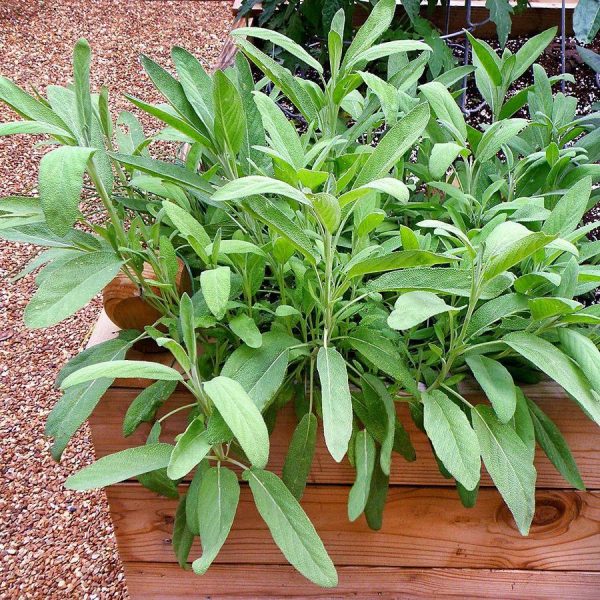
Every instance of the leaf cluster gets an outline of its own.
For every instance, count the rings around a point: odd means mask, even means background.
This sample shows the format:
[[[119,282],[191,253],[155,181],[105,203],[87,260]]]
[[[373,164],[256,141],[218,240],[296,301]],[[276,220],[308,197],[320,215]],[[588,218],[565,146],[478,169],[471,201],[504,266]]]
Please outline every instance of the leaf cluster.
[[[282,553],[304,576],[325,587],[337,584],[336,571],[318,535],[300,505],[321,425],[328,451],[336,462],[347,456],[357,472],[347,503],[351,521],[364,514],[371,528],[380,528],[393,460],[417,458],[396,406],[407,403],[414,423],[427,434],[442,475],[455,480],[460,499],[469,507],[475,502],[483,463],[525,535],[533,518],[536,471],[533,462],[536,442],[573,487],[584,488],[577,466],[558,428],[528,396],[524,384],[545,375],[556,381],[588,416],[600,424],[599,309],[585,300],[600,284],[600,244],[585,237],[597,224],[581,225],[583,216],[598,200],[592,185],[600,179],[597,115],[577,119],[574,99],[551,90],[555,80],[534,64],[535,84],[507,100],[507,88],[532,64],[554,32],[533,37],[524,51],[500,55],[473,38],[474,63],[420,84],[431,48],[413,40],[379,41],[393,17],[394,0],[380,0],[349,46],[344,46],[344,12],[335,13],[328,33],[330,75],[291,39],[258,29],[236,31],[239,52],[234,67],[210,75],[185,49],[173,48],[176,77],[147,57],[141,63],[165,101],[154,105],[130,95],[131,103],[164,123],[158,135],[146,137],[137,119],[127,111],[112,122],[105,89],[98,96],[89,91],[89,47],[82,40],[74,51],[74,85],[31,96],[7,80],[0,80],[0,97],[24,119],[0,126],[0,133],[46,133],[57,147],[41,160],[39,197],[13,197],[1,201],[0,233],[5,239],[32,242],[46,248],[23,272],[37,271],[37,291],[24,316],[31,327],[48,327],[78,310],[122,269],[162,315],[156,323],[84,351],[65,366],[56,384],[65,392],[49,416],[46,430],[56,459],[117,376],[155,380],[131,403],[122,428],[127,437],[144,422],[154,423],[146,444],[105,457],[67,479],[71,489],[100,487],[135,477],[153,491],[179,499],[173,541],[179,562],[186,566],[193,539],[199,535],[203,551],[191,568],[204,574],[226,539],[239,503],[239,472]],[[449,87],[470,72],[493,112],[494,122],[480,130],[466,123]],[[280,409],[292,403],[298,418],[281,477],[268,471],[269,435]],[[300,78],[245,39],[249,34],[270,39],[320,73],[319,84]],[[173,366],[125,359],[127,351],[142,338],[150,338],[173,356]],[[171,161],[152,159],[150,147],[162,140],[185,142],[188,154]],[[173,439],[162,441],[162,423],[183,412],[188,426]],[[101,204],[106,220],[101,224],[79,206],[82,189]],[[464,392],[463,379],[475,378],[488,401],[473,405]],[[175,281],[180,261],[191,274],[192,292],[179,295]],[[190,403],[159,411],[178,385],[188,390]],[[301,133],[284,111],[291,103],[308,125]],[[382,79],[367,68],[381,57],[389,62],[388,76]],[[187,493],[180,497],[177,484],[191,477]],[[530,118],[513,117],[527,103]],[[262,73],[255,83],[249,61]],[[156,277],[143,276],[148,263]]]

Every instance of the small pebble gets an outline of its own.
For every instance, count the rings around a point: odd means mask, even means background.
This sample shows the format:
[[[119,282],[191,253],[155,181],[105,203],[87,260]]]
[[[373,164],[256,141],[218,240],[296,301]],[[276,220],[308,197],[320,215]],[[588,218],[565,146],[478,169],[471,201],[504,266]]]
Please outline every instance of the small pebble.
[[[3,484],[0,500],[0,598],[10,600],[120,600],[128,597],[104,492],[81,493],[64,490],[65,477],[94,460],[87,426],[71,442],[58,465],[51,459],[43,423],[59,396],[53,385],[56,375],[65,362],[83,348],[101,309],[99,299],[56,327],[28,332],[23,326],[23,311],[35,288],[31,275],[15,283],[8,283],[38,251],[27,244],[2,242],[0,249],[0,416],[0,474]],[[115,118],[119,111],[133,108],[123,95],[127,91],[149,102],[163,101],[139,65],[138,55],[143,51],[171,70],[170,47],[180,44],[196,55],[206,67],[215,63],[231,25],[231,3],[222,1],[70,0],[0,0],[0,73],[29,90],[34,86],[42,92],[48,84],[68,85],[72,77],[71,56],[75,41],[85,35],[93,50],[91,87],[96,92],[103,83],[111,89],[110,105]],[[0,139],[0,196],[36,193],[39,160],[48,147],[33,147],[42,137],[11,136]],[[0,104],[0,123],[19,119],[7,108]],[[151,117],[141,117],[148,134],[161,128]],[[157,146],[155,152],[173,155],[172,148]],[[95,208],[89,201],[81,209]]]

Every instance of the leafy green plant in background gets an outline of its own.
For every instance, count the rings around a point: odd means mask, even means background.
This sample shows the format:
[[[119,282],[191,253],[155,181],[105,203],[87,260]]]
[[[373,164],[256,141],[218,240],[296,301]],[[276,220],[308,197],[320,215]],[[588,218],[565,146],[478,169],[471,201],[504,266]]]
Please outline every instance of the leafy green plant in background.
[[[333,17],[340,8],[344,11],[347,37],[352,33],[354,15],[364,15],[369,13],[378,2],[359,2],[355,0],[296,0],[290,2],[279,0],[269,0],[262,2],[255,0],[243,0],[238,17],[242,19],[248,16],[259,6],[258,25],[285,35],[314,54],[324,67],[328,62],[327,39]],[[421,0],[404,0],[385,33],[384,38],[389,41],[397,39],[420,39],[432,47],[433,52],[428,56],[427,67],[431,77],[437,77],[442,72],[455,66],[456,60],[450,48],[442,37],[440,32],[428,18],[439,3],[435,0],[427,2],[426,16],[421,16]],[[507,0],[487,0],[486,7],[489,11],[490,19],[496,26],[498,40],[503,47],[510,35],[512,14],[521,12],[527,8],[527,3],[519,0],[514,8]],[[265,51],[269,53],[274,52],[281,55],[285,65],[294,70],[295,67],[306,68],[293,55],[270,43],[270,38],[265,38]]]
[[[600,28],[600,4],[595,0],[578,0],[577,5],[574,10],[573,17],[573,29],[577,40],[584,44],[588,44],[592,42],[596,36]]]
[[[590,418],[600,423],[597,305],[585,306],[582,298],[600,286],[599,245],[585,237],[596,224],[581,226],[582,216],[597,201],[593,185],[599,178],[594,118],[575,119],[572,98],[551,91],[553,81],[536,65],[534,85],[511,99],[504,98],[509,85],[532,64],[554,32],[534,37],[525,53],[499,55],[477,40],[475,65],[449,71],[430,83],[421,83],[430,48],[414,41],[377,42],[392,21],[394,1],[381,0],[348,47],[343,46],[344,12],[335,13],[328,34],[330,75],[302,48],[286,37],[253,29],[318,71],[319,83],[302,80],[245,39],[248,30],[235,33],[240,51],[232,68],[208,76],[191,54],[173,49],[177,78],[146,57],[141,62],[167,103],[152,105],[131,96],[133,104],[165,123],[158,137],[187,143],[190,151],[182,162],[151,159],[147,148],[156,138],[128,138],[113,152],[111,135],[105,135],[104,149],[119,178],[109,193],[96,192],[116,221],[107,227],[83,220],[96,234],[83,234],[90,247],[75,245],[80,229],[54,234],[47,220],[82,220],[71,203],[51,204],[58,214],[44,210],[44,198],[4,199],[0,232],[4,238],[50,244],[50,259],[66,247],[84,258],[99,244],[116,261],[164,265],[153,282],[163,317],[143,332],[128,332],[83,352],[65,365],[56,383],[65,391],[46,424],[57,457],[116,376],[155,380],[129,406],[122,429],[127,437],[146,421],[153,424],[146,444],[104,457],[67,479],[67,487],[84,491],[136,477],[148,488],[179,500],[172,543],[181,566],[186,566],[194,538],[201,537],[202,555],[194,558],[191,569],[204,574],[227,538],[239,503],[240,479],[248,484],[259,512],[287,560],[316,584],[334,587],[338,577],[324,546],[300,505],[320,426],[333,460],[349,459],[357,473],[348,500],[348,517],[355,521],[363,512],[370,527],[380,529],[392,460],[416,460],[415,450],[396,412],[396,403],[407,403],[412,419],[428,436],[442,474],[455,480],[459,498],[468,507],[476,501],[482,461],[525,535],[534,514],[536,441],[571,486],[584,489],[576,464],[556,425],[527,396],[523,382],[537,381],[541,371],[561,385]],[[85,112],[75,103],[60,105],[61,123],[51,123],[45,100],[24,95],[3,79],[3,97],[25,120],[9,127],[38,133],[49,125],[60,129],[47,132],[60,144],[77,139],[64,128]],[[467,124],[448,87],[471,72],[495,116],[492,124],[480,130]],[[268,470],[269,436],[279,411],[292,402],[299,420],[280,477]],[[148,336],[174,356],[175,366],[125,359],[134,340]],[[193,275],[193,292],[179,297],[171,278],[179,257]],[[474,376],[490,402],[471,405],[460,382]],[[163,422],[181,412],[187,416],[187,429],[163,442]],[[179,384],[189,392],[189,401],[158,417],[157,413]],[[39,278],[40,291],[48,281],[65,281],[71,267],[59,262]],[[300,134],[279,107],[283,99],[303,115],[307,128]],[[76,292],[80,304],[99,289],[85,282],[55,293]],[[364,71],[369,62],[386,57],[389,68],[385,78]],[[265,75],[255,85],[247,58]],[[107,110],[92,110],[92,118],[107,123]],[[513,117],[528,102],[530,119]],[[191,477],[185,496],[179,494],[178,483]]]
[[[573,12],[573,28],[576,39],[583,44],[589,44],[593,42],[597,35],[600,28],[600,4],[595,0],[579,0]],[[583,47],[577,46],[577,50],[582,60],[598,74],[600,71],[600,57],[593,50]]]
[[[259,26],[282,34],[304,47],[325,67],[329,64],[329,49],[327,41],[333,18],[339,9],[343,9],[345,25],[344,37],[349,37],[354,29],[353,22],[354,16],[368,14],[376,3],[372,4],[350,0],[344,2],[325,0],[304,0],[284,3],[277,0],[261,5],[261,11],[258,17]],[[404,5],[407,14],[391,15],[389,24],[382,34],[384,40],[389,41],[405,39],[423,40],[434,50],[428,55],[427,68],[432,77],[437,77],[443,70],[447,70],[455,66],[456,61],[450,49],[440,36],[440,33],[429,20],[420,16],[418,4],[411,3]],[[272,42],[271,36],[263,38],[263,50],[268,54],[273,54],[292,70],[306,70],[307,66],[295,56]],[[242,3],[239,18],[242,19],[252,11],[258,2],[251,0]],[[381,69],[382,61],[380,60],[371,67],[376,72]],[[430,4],[428,10],[432,10],[435,6]]]

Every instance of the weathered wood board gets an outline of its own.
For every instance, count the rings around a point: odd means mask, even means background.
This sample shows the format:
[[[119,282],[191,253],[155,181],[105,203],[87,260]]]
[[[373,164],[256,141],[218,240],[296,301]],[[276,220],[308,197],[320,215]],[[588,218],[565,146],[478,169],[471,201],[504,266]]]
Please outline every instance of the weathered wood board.
[[[309,485],[301,502],[318,531],[335,564],[341,566],[433,567],[588,571],[600,567],[600,493],[552,490],[538,491],[536,514],[529,537],[520,535],[508,510],[496,490],[482,489],[475,508],[465,510],[451,488],[394,486],[390,488],[381,531],[371,531],[362,516],[352,524],[347,517],[347,501],[349,486]],[[107,492],[122,559],[126,562],[174,562],[170,540],[173,516],[178,501],[160,497],[134,483],[124,483],[110,488]],[[222,564],[285,564],[285,559],[272,540],[255,507],[248,487],[244,484],[232,532],[215,562]],[[200,555],[200,547],[195,545],[191,554]]]
[[[537,386],[532,386],[529,394],[559,426],[572,451],[586,486],[593,489],[600,489],[600,453],[596,451],[600,437],[600,429],[552,383],[545,382]],[[144,444],[151,424],[144,424],[128,438],[123,438],[122,425],[127,408],[140,391],[139,389],[114,387],[96,409],[91,418],[93,442],[98,457],[133,446]],[[410,436],[417,454],[417,461],[408,462],[395,453],[392,465],[391,484],[448,486],[448,482],[440,475],[427,438],[413,423],[404,404],[398,404],[398,413]],[[346,460],[337,464],[327,451],[321,429],[309,481],[313,483],[352,484],[355,472]],[[269,468],[280,473],[292,433],[297,423],[293,408],[289,405],[278,415],[271,441]],[[570,487],[539,448],[536,464],[538,472],[538,487],[560,489]],[[163,422],[163,440],[168,441],[186,428],[185,413],[179,413]],[[190,402],[190,398],[186,391],[177,391],[158,413],[160,417],[176,407]],[[471,401],[478,402],[479,392],[474,392],[466,396]],[[485,475],[481,485],[492,485],[489,477]]]
[[[380,567],[338,567],[339,583],[338,588],[326,592],[308,582],[290,567],[278,565],[239,565],[242,576],[232,577],[231,565],[213,565],[200,582],[192,573],[182,572],[176,564],[126,563],[125,570],[130,596],[147,600],[176,600],[208,598],[215,600],[234,598],[252,599],[281,598],[338,600],[351,598],[363,600],[444,598],[462,600],[504,599],[525,600],[546,600],[554,598],[574,600],[596,600],[598,596],[595,592],[600,587],[600,574],[596,572],[552,572],[521,570],[456,569],[436,568],[425,569]],[[210,589],[210,596],[204,591]]]

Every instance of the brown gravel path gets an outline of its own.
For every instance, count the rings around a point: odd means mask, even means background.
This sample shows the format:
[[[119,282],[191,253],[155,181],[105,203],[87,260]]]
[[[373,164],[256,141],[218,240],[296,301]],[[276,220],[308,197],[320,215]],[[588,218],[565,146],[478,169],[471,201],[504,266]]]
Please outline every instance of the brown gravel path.
[[[67,449],[59,466],[52,461],[43,432],[45,418],[58,396],[51,386],[60,367],[83,346],[100,309],[97,300],[74,317],[48,330],[28,331],[22,325],[22,312],[33,290],[31,277],[12,285],[7,281],[35,252],[28,245],[0,243],[0,599],[118,599],[128,597],[103,493],[72,493],[62,489],[66,476],[93,459],[87,430],[82,431]],[[0,73],[23,85],[34,85],[43,90],[48,83],[66,84],[70,81],[72,47],[78,38],[85,35],[93,48],[93,88],[106,83],[112,92],[111,106],[115,112],[130,106],[120,95],[126,91],[148,100],[159,100],[137,62],[138,52],[146,53],[167,65],[170,46],[178,43],[197,55],[208,65],[216,60],[231,24],[230,2],[177,0],[0,0]],[[30,149],[30,140],[20,137],[0,138],[0,195],[29,192],[35,188],[40,151]],[[0,110],[0,122],[14,119],[4,106]]]

